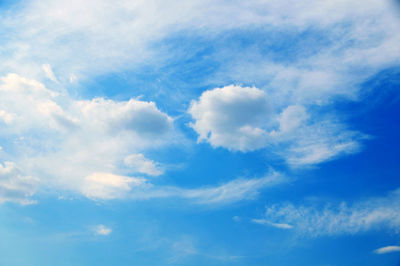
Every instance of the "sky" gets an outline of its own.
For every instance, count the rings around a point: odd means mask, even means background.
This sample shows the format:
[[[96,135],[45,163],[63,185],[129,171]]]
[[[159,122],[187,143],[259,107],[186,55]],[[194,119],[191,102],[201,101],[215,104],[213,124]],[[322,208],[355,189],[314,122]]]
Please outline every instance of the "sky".
[[[0,265],[305,265],[309,266],[358,265],[400,265],[400,30],[400,2],[392,0],[320,0],[178,1],[160,0],[16,1],[0,1]]]

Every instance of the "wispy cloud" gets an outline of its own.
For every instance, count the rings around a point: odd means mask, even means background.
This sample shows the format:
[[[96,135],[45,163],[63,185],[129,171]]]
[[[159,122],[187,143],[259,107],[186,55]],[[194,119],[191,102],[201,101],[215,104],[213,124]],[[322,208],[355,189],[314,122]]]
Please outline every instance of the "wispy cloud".
[[[287,181],[282,175],[276,172],[274,172],[261,178],[245,179],[235,179],[225,184],[219,186],[206,188],[180,190],[181,196],[185,198],[191,199],[200,204],[225,204],[237,202],[243,200],[249,200],[253,199],[258,195],[260,190],[264,188],[274,186],[286,181]]]
[[[252,200],[256,198],[262,189],[275,186],[289,181],[288,179],[278,172],[272,172],[260,178],[238,178],[224,184],[213,186],[189,189],[169,186],[154,186],[148,183],[141,187],[133,188],[129,196],[133,199],[173,198],[178,198],[187,199],[189,203],[203,205],[216,206],[234,203],[245,200]]]
[[[395,252],[400,252],[400,246],[387,246],[385,247],[379,248],[375,250],[374,249],[374,253],[379,254],[383,254]]]
[[[400,188],[388,194],[386,197],[371,198],[356,202],[350,205],[344,202],[338,205],[332,204],[326,205],[322,207],[303,205],[297,206],[292,204],[268,206],[266,210],[265,217],[255,221],[268,221],[268,223],[291,225],[296,232],[308,236],[314,237],[326,235],[354,234],[371,230],[377,230],[382,229],[394,232],[399,234],[400,218]]]
[[[254,223],[270,226],[281,229],[292,229],[293,227],[293,226],[288,224],[282,223],[274,223],[264,219],[252,219],[251,221]]]
[[[42,67],[47,77],[48,78],[54,82],[58,82],[58,81],[50,65],[49,64],[46,64],[42,65]]]

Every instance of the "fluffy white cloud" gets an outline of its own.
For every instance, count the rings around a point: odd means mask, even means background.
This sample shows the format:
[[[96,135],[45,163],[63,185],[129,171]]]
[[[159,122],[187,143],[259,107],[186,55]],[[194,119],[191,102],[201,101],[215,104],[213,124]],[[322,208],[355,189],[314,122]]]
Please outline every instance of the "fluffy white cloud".
[[[112,133],[122,131],[132,131],[143,138],[150,138],[167,133],[172,126],[172,118],[160,111],[156,106],[154,102],[146,102],[133,99],[123,102],[116,102],[112,100],[106,100],[102,98],[96,98],[89,101],[77,101],[76,105],[84,118],[91,121],[95,126]]]
[[[143,173],[148,175],[155,176],[161,175],[163,172],[160,168],[157,163],[144,157],[144,155],[142,154],[131,154],[124,158],[124,162],[126,166],[127,166],[135,172]]]
[[[126,198],[139,199],[174,197],[187,199],[196,204],[214,205],[231,203],[255,198],[261,189],[282,182],[282,177],[275,172],[262,178],[244,179],[235,179],[219,186],[188,189],[166,186],[154,186],[144,178],[128,177],[129,173],[142,173],[148,175],[162,175],[160,165],[137,151],[174,142],[173,119],[159,110],[153,102],[146,102],[133,99],[126,101],[116,101],[97,98],[90,100],[75,100],[66,94],[61,95],[46,88],[43,84],[12,74],[4,77],[0,89],[0,107],[4,110],[4,114],[12,113],[16,118],[9,123],[1,125],[0,137],[8,141],[7,149],[3,152],[8,156],[14,158],[20,166],[19,171],[4,179],[2,190],[3,195],[14,193],[11,184],[15,184],[19,194],[29,198],[34,192],[33,179],[24,176],[23,173],[29,173],[39,177],[46,188],[73,191],[95,200],[105,200]],[[218,99],[219,108],[230,108],[240,117],[232,118],[216,118],[215,124],[229,120],[219,130],[233,129],[238,126],[256,127],[263,120],[263,114],[259,115],[258,111],[267,109],[264,92],[255,88],[232,87],[228,89],[229,100],[225,104]],[[241,100],[241,92],[247,92],[248,96],[245,101]],[[242,104],[242,110],[237,109],[230,102]],[[254,107],[253,112],[246,112],[246,109],[258,104],[262,105]],[[10,164],[3,169],[17,169]],[[247,100],[254,100],[250,105]],[[19,141],[10,142],[12,138]],[[225,91],[221,88],[223,96]]]
[[[317,236],[328,235],[353,234],[370,230],[385,229],[399,234],[400,218],[400,189],[397,189],[385,197],[373,198],[357,202],[351,205],[344,202],[338,205],[330,204],[320,208],[313,206],[296,206],[291,204],[281,205],[275,205],[267,207],[264,219],[277,224],[289,224],[298,232],[305,235],[315,237]]]
[[[376,253],[379,254],[383,254],[395,252],[400,252],[400,246],[388,246],[380,248],[379,248],[373,251]]]
[[[279,108],[273,108],[273,104],[269,104],[267,94],[262,90],[255,88],[235,86],[232,85],[203,92],[198,101],[193,101],[188,111],[195,121],[191,126],[199,135],[198,141],[206,141],[215,147],[222,147],[232,150],[238,150],[244,152],[263,148],[267,148],[270,152],[281,155],[291,166],[311,165],[331,159],[338,155],[352,153],[358,151],[360,147],[361,134],[347,130],[345,126],[330,121],[334,119],[323,118],[317,114],[310,115],[305,107],[301,105],[290,105],[286,107],[279,113]]]
[[[15,74],[9,74],[1,79],[0,90],[0,125],[1,129],[0,138],[8,142],[7,148],[3,151],[5,158],[12,158],[18,165],[21,173],[17,178],[21,179],[25,175],[33,175],[41,178],[48,187],[71,190],[82,193],[88,197],[105,199],[120,198],[135,184],[140,183],[138,179],[125,177],[124,168],[119,167],[129,155],[134,154],[138,151],[174,142],[173,119],[158,109],[155,103],[132,99],[128,101],[116,101],[97,98],[90,100],[75,100],[67,94],[53,91],[48,89],[39,82],[21,77]],[[137,162],[135,171],[156,175],[161,173],[156,163],[145,158],[138,158],[142,161]],[[2,189],[5,193],[12,188],[4,185]],[[135,162],[127,160],[132,164]]]
[[[146,182],[142,179],[130,177],[116,175],[108,173],[95,173],[86,177],[85,176],[81,189],[83,194],[89,198],[98,199],[107,199],[124,198],[129,191],[131,190],[131,186],[138,186]]]
[[[256,88],[244,87],[231,85],[222,88],[218,88],[204,92],[200,97],[198,101],[193,101],[188,111],[196,121],[192,126],[199,134],[199,141],[205,140],[215,147],[224,147],[232,150],[249,151],[261,148],[266,145],[267,137],[267,133],[264,129],[267,125],[269,113],[268,112],[268,101],[265,92]]]

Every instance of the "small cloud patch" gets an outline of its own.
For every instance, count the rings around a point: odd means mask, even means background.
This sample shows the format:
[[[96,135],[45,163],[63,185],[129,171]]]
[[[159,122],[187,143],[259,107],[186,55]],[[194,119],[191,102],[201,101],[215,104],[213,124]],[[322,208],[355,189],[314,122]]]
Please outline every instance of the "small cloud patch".
[[[94,230],[95,235],[107,236],[111,234],[112,233],[112,229],[103,225],[99,224],[101,225],[96,226]]]

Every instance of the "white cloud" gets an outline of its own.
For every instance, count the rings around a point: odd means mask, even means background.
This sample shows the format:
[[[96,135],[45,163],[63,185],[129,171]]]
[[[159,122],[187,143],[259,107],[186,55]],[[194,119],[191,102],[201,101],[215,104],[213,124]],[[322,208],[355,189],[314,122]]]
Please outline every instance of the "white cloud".
[[[95,173],[85,177],[81,190],[83,194],[89,198],[98,199],[107,199],[124,198],[129,191],[131,190],[131,186],[138,186],[146,182],[142,179],[130,177],[116,175],[108,173]]]
[[[203,188],[182,190],[180,191],[181,197],[190,199],[197,203],[202,204],[227,204],[236,202],[244,200],[251,200],[256,198],[259,193],[261,189],[279,184],[285,181],[285,178],[278,173],[274,172],[261,178],[245,179],[235,179],[229,182],[216,187]]]
[[[15,119],[15,116],[14,115],[3,110],[0,110],[0,119],[3,120],[4,123],[9,124]]]
[[[232,150],[238,150],[243,152],[266,148],[271,152],[283,156],[291,166],[313,165],[331,159],[339,155],[353,153],[359,150],[361,146],[359,142],[362,138],[361,134],[347,130],[342,124],[332,122],[332,119],[322,117],[316,113],[311,116],[305,107],[300,105],[289,105],[280,112],[268,102],[269,96],[262,90],[255,88],[235,86],[232,85],[203,92],[198,101],[193,101],[188,111],[195,121],[191,126],[199,135],[199,141],[207,141],[214,147],[222,147]]]
[[[302,126],[304,121],[307,120],[308,116],[306,109],[302,106],[296,105],[292,105],[283,110],[278,119],[280,130],[281,133],[285,133],[290,132]]]
[[[400,219],[400,189],[397,189],[385,197],[376,198],[372,198],[356,202],[351,205],[344,202],[338,205],[328,204],[323,207],[301,205],[297,206],[291,204],[275,205],[267,207],[264,219],[279,224],[289,224],[299,233],[313,237],[327,235],[353,234],[370,230],[376,230],[383,229],[399,233]]]
[[[153,176],[157,176],[162,174],[163,172],[160,168],[157,163],[144,157],[144,155],[142,154],[131,154],[124,158],[124,163],[131,169],[135,172],[142,173]]]
[[[135,199],[144,199],[174,197],[186,199],[195,204],[215,205],[232,203],[237,201],[254,199],[262,188],[274,185],[283,181],[279,174],[273,173],[261,178],[245,179],[235,179],[219,186],[188,189],[166,186],[154,186],[143,178],[129,177],[126,172],[135,172],[150,175],[160,175],[162,171],[158,163],[135,151],[156,147],[174,142],[173,119],[159,110],[153,102],[147,102],[132,99],[128,101],[116,101],[97,98],[90,100],[75,100],[65,93],[61,95],[46,88],[42,83],[11,74],[4,78],[0,90],[1,97],[0,108],[15,115],[15,120],[9,125],[4,125],[0,137],[6,140],[18,139],[18,141],[10,142],[5,153],[14,157],[20,168],[19,178],[22,179],[22,173],[29,173],[40,177],[45,189],[68,190],[80,193],[91,199],[100,200],[128,198]],[[265,95],[262,91],[250,88],[250,95],[257,103],[257,95]],[[237,96],[234,92],[231,101],[238,101]],[[232,121],[230,126],[234,126],[242,121]],[[35,190],[29,190],[26,196],[32,195]],[[128,169],[119,167],[124,164]],[[9,187],[4,187],[8,194]]]
[[[9,144],[4,153],[18,164],[21,172],[40,177],[48,187],[71,190],[81,192],[92,198],[109,198],[122,197],[117,193],[122,192],[137,179],[125,177],[124,169],[119,167],[127,156],[148,148],[153,148],[174,143],[176,134],[173,127],[173,119],[158,109],[155,103],[136,100],[132,99],[128,101],[116,101],[97,98],[90,100],[75,100],[67,94],[51,91],[39,82],[21,77],[15,74],[10,74],[1,79],[0,90],[0,104],[1,116],[6,123],[0,123],[1,128],[0,137]],[[144,165],[138,171],[156,175],[161,173],[157,163],[142,157]]]
[[[189,29],[192,34],[214,35],[232,29],[262,28],[272,32],[301,32],[313,28],[325,33],[327,44],[298,60],[281,63],[252,49],[240,48],[245,59],[220,64],[227,80],[247,84],[265,84],[262,88],[229,86],[204,93],[198,101],[193,103],[190,112],[196,121],[193,126],[203,140],[210,142],[214,146],[243,151],[272,147],[271,151],[279,154],[292,165],[298,166],[322,162],[360,149],[359,134],[348,130],[343,124],[318,116],[309,106],[330,104],[336,95],[344,95],[355,99],[360,83],[375,72],[398,63],[400,53],[397,15],[389,2],[380,0],[352,1],[337,0],[333,1],[238,1],[217,3],[213,1],[191,1],[183,3],[174,1],[118,1],[111,3],[107,1],[45,1],[22,2],[0,19],[2,33],[13,32],[12,38],[2,40],[0,72],[14,70],[28,77],[43,77],[43,62],[49,62],[44,69],[48,78],[58,80],[61,84],[107,73],[128,69],[138,63],[152,63],[175,57],[175,53],[167,53],[154,43],[172,35]],[[121,101],[98,99],[79,101],[47,89],[41,83],[13,74],[3,77],[0,87],[0,138],[7,138],[13,147],[5,151],[14,157],[22,172],[37,173],[56,186],[79,191],[85,177],[98,172],[126,176],[117,166],[130,154],[138,154],[146,148],[164,144],[171,141],[172,118],[158,109],[154,103],[135,100]],[[301,54],[309,47],[303,46],[297,51]],[[228,84],[215,77],[217,84]],[[50,66],[57,70],[56,78]],[[246,117],[253,109],[254,116]],[[248,108],[241,113],[239,107]],[[27,154],[24,158],[15,154]],[[203,195],[210,192],[204,189]]]
[[[2,165],[0,162],[0,203],[7,202],[14,202],[22,204],[31,204],[36,202],[30,198],[35,192],[37,188],[38,183],[38,179],[30,176],[26,176],[22,175],[15,163],[9,162],[4,162]]]
[[[58,94],[59,93],[48,90],[44,85],[37,81],[24,78],[16,74],[9,74],[6,76],[1,78],[0,91],[0,108],[3,120],[8,124],[4,129],[6,133],[21,133],[31,127],[51,129],[58,126],[57,118],[65,117],[61,107],[54,101]]]
[[[189,30],[194,34],[212,36],[233,29],[264,28],[267,32],[300,33],[316,28],[327,41],[320,49],[312,49],[313,53],[307,53],[309,45],[299,47],[298,52],[305,55],[301,59],[282,63],[274,59],[273,52],[263,55],[255,48],[240,48],[244,57],[230,56],[238,59],[220,65],[224,76],[245,84],[265,84],[262,89],[230,86],[211,91],[192,106],[191,113],[196,116],[195,130],[200,134],[200,140],[209,141],[213,146],[245,151],[260,149],[269,145],[268,130],[272,123],[277,123],[275,131],[287,132],[294,131],[311,117],[317,125],[320,121],[308,110],[309,105],[330,103],[333,96],[342,95],[355,98],[360,83],[367,77],[379,70],[397,63],[400,55],[399,34],[394,34],[399,26],[397,15],[389,1],[370,0],[361,2],[340,0],[330,1],[307,0],[300,3],[292,0],[276,2],[272,1],[238,1],[218,3],[214,1],[190,1],[185,3],[170,1],[117,1],[111,4],[107,1],[85,2],[75,1],[33,1],[21,3],[7,16],[1,18],[0,23],[6,31],[13,32],[13,38],[6,39],[2,45],[2,61],[3,71],[15,70],[30,77],[41,77],[42,67],[49,79],[75,83],[77,78],[93,77],[103,74],[127,69],[144,62],[151,64],[175,57],[174,53],[158,48],[163,46],[153,44],[177,33]],[[331,139],[339,131],[324,132],[325,139],[301,140],[290,146],[294,155],[283,155],[292,165],[313,164],[358,150],[358,142],[346,133],[337,139]],[[229,103],[225,106],[221,100],[228,91],[245,91],[243,102],[237,97],[230,103],[237,108],[246,103],[254,104],[254,108],[272,108],[261,112],[257,112],[253,120],[229,109]],[[52,98],[46,102],[37,104],[36,108],[51,116],[52,120],[46,119],[54,127],[64,127],[74,124],[70,117],[62,114]],[[141,120],[141,116],[131,116],[131,122],[143,125],[135,129],[144,133],[149,127],[146,120]],[[211,106],[225,108],[222,112],[208,109],[207,103],[213,99],[221,101]],[[27,121],[42,123],[43,119],[25,115]],[[161,131],[167,123],[161,123],[158,115],[152,116],[148,116],[157,120]],[[279,120],[267,118],[259,122],[260,116],[280,116]],[[253,92],[267,93],[251,99]],[[55,76],[50,65],[56,69],[59,76]],[[233,116],[224,119],[223,112]],[[220,79],[212,82],[223,85]],[[15,106],[25,106],[26,101]],[[222,54],[230,52],[224,48]],[[258,99],[265,102],[251,102]],[[154,132],[155,127],[146,132]],[[132,107],[138,104],[126,104]],[[28,109],[26,113],[35,113]],[[98,115],[106,113],[100,110]],[[100,105],[107,105],[106,100]],[[122,125],[115,121],[117,127]]]
[[[243,87],[231,85],[222,88],[218,88],[204,92],[200,97],[198,101],[193,101],[188,111],[196,121],[192,126],[199,135],[199,141],[205,140],[215,147],[224,147],[232,150],[249,151],[265,147],[268,138],[267,133],[264,129],[267,124],[269,115],[267,94],[258,88]]]
[[[361,149],[361,140],[367,138],[366,136],[357,132],[347,130],[343,125],[337,124],[327,121],[322,120],[314,124],[304,125],[292,134],[289,139],[289,147],[280,154],[286,159],[289,164],[296,167],[304,165],[311,165],[332,159],[340,155],[356,153]]]
[[[387,246],[385,247],[379,248],[375,250],[374,249],[374,253],[379,254],[383,254],[395,252],[400,252],[400,246]]]
[[[265,225],[266,225],[274,227],[281,229],[292,229],[293,227],[293,226],[288,224],[282,223],[274,223],[264,219],[252,219],[251,221],[254,223]]]
[[[96,235],[107,236],[111,234],[112,233],[112,229],[103,225],[99,225],[94,228],[94,232]]]
[[[277,172],[272,172],[260,178],[254,178],[246,179],[241,177],[220,185],[190,189],[168,186],[155,187],[151,185],[147,184],[147,187],[140,187],[136,190],[133,190],[131,194],[131,198],[136,199],[168,198],[175,197],[185,199],[194,204],[216,206],[233,203],[245,200],[254,200],[259,194],[262,189],[278,185],[288,181],[287,179]]]
[[[3,40],[3,70],[19,71],[24,74],[30,73],[30,77],[37,75],[43,62],[48,62],[63,76],[58,79],[68,81],[71,72],[79,76],[92,76],[126,69],[137,63],[158,61],[173,58],[174,54],[165,54],[152,44],[179,32],[190,30],[193,34],[214,35],[232,29],[263,28],[272,32],[304,32],[308,29],[315,29],[326,34],[329,42],[319,51],[303,57],[301,66],[285,63],[281,67],[287,66],[302,77],[292,81],[299,84],[303,97],[310,92],[325,94],[335,90],[343,92],[348,89],[336,85],[341,84],[347,67],[357,66],[386,65],[397,61],[400,51],[398,47],[399,35],[395,33],[398,26],[398,15],[391,1],[372,0],[364,1],[336,0],[331,1],[307,0],[300,3],[294,0],[278,1],[242,1],[222,2],[193,0],[184,3],[173,1],[116,1],[112,3],[105,0],[81,2],[76,0],[66,1],[55,1],[45,0],[40,2],[32,1],[19,3],[9,15],[3,16],[0,20],[3,31],[13,32],[12,38]],[[277,83],[288,83],[287,71],[279,71],[274,74],[273,80]],[[253,75],[247,65],[234,64],[244,69],[241,73],[247,76]],[[264,60],[256,60],[256,67],[265,75],[265,70],[262,66]],[[312,66],[308,65],[310,61],[314,62]]]
[[[42,66],[44,73],[45,71],[46,77],[54,82],[58,82],[58,81],[50,65],[49,64],[46,64],[42,65]]]
[[[146,102],[133,99],[123,102],[118,102],[111,100],[106,100],[102,98],[96,98],[89,101],[76,101],[76,106],[84,117],[89,120],[89,119],[98,127],[109,132],[128,131],[132,131],[143,138],[149,138],[167,133],[172,128],[172,118],[160,111],[156,106],[154,102]]]

